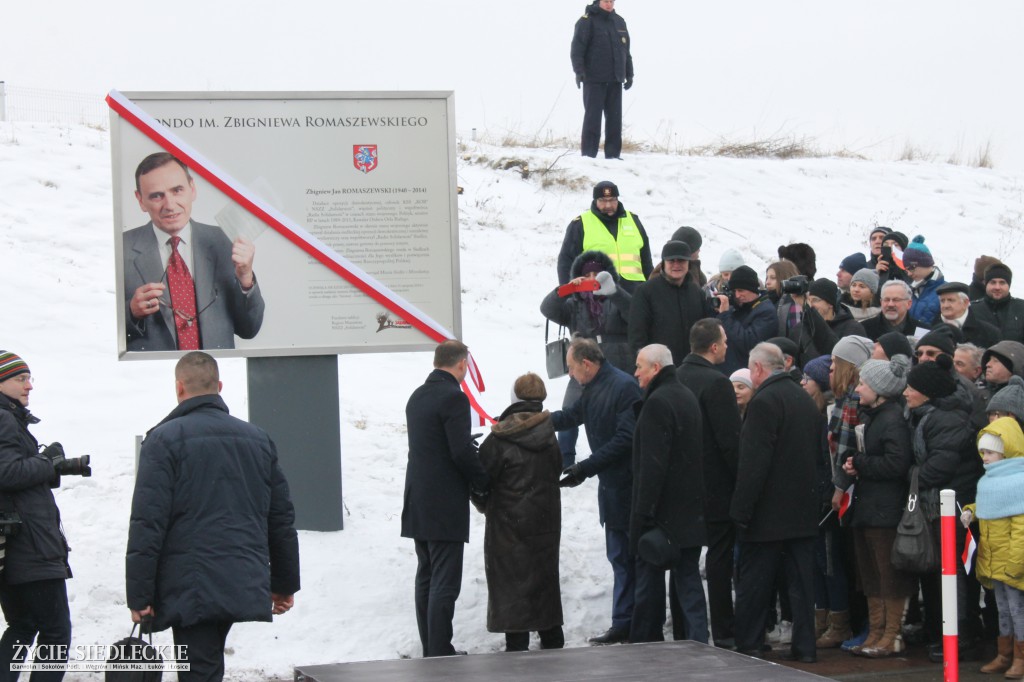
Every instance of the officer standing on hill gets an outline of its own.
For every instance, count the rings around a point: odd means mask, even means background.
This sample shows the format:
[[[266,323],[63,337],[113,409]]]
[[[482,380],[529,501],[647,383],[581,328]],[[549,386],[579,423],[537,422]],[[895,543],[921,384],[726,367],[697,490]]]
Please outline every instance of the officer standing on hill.
[[[602,113],[605,119],[605,158],[621,158],[622,90],[631,88],[633,81],[633,66],[630,50],[630,40],[625,21],[614,10],[615,0],[593,0],[576,23],[571,48],[571,60],[578,88],[582,85],[585,112],[581,138],[581,152],[583,156],[596,157],[600,141]]]

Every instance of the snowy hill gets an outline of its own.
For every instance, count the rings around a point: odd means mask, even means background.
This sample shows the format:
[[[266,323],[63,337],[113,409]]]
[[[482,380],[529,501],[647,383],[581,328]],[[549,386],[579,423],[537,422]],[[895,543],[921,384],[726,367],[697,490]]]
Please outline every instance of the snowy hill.
[[[805,240],[817,250],[819,275],[832,277],[842,257],[863,249],[871,226],[888,224],[910,236],[923,234],[946,278],[967,281],[976,255],[996,255],[1024,273],[1018,247],[1024,231],[1024,180],[1001,171],[912,162],[872,162],[846,159],[746,160],[632,153],[623,161],[587,160],[563,149],[517,149],[462,142],[459,151],[461,270],[464,335],[489,385],[483,404],[493,415],[505,408],[513,379],[527,369],[543,373],[543,320],[537,311],[541,298],[556,284],[555,262],[566,224],[589,205],[592,184],[606,178],[618,183],[623,204],[642,218],[656,252],[678,225],[691,224],[704,234],[703,261],[710,275],[724,249],[735,248],[761,274],[780,244]],[[118,362],[115,350],[115,306],[109,138],[104,130],[0,122],[0,287],[6,293],[0,347],[23,355],[39,381],[30,407],[43,421],[32,429],[41,442],[62,441],[69,456],[92,454],[94,476],[88,479],[66,477],[57,497],[71,547],[73,644],[108,644],[126,634],[130,623],[124,601],[124,552],[133,479],[134,440],[174,407],[172,361]],[[406,452],[404,408],[407,397],[431,369],[429,353],[340,357],[345,531],[334,533],[300,532],[303,586],[293,611],[270,624],[240,624],[231,631],[227,660],[229,680],[289,678],[292,665],[419,656],[412,587],[416,563],[412,542],[398,537]],[[562,580],[568,646],[579,646],[609,625],[611,576],[597,519],[595,481],[563,493]],[[482,556],[483,520],[475,513],[455,623],[456,645],[473,653],[499,651],[503,637],[485,632],[486,596]],[[236,415],[246,416],[244,360],[221,360],[225,399]],[[549,408],[558,408],[566,379],[549,382]],[[156,639],[170,644],[169,632]]]

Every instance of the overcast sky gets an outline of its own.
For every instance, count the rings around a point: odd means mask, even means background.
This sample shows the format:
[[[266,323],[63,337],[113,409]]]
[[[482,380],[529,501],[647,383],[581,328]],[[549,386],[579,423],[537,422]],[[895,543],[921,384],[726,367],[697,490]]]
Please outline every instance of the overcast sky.
[[[625,96],[626,136],[675,145],[698,145],[725,136],[737,140],[782,135],[811,136],[828,148],[841,146],[874,157],[891,158],[910,143],[944,159],[954,153],[970,158],[989,140],[997,167],[1024,171],[1024,121],[1019,69],[1024,62],[1024,4],[1015,0],[968,2],[949,0],[871,0],[853,3],[815,0],[717,0],[713,2],[618,0],[616,9],[627,21],[632,38],[637,83]],[[171,4],[118,0],[95,3],[11,1],[3,6],[4,37],[0,44],[0,78],[10,86],[60,89],[103,94],[109,90],[455,90],[458,131],[467,135],[472,127],[498,138],[506,132],[577,137],[582,108],[567,56],[573,25],[587,4],[582,0],[518,0],[513,2],[378,0],[359,2],[252,0],[185,0]]]

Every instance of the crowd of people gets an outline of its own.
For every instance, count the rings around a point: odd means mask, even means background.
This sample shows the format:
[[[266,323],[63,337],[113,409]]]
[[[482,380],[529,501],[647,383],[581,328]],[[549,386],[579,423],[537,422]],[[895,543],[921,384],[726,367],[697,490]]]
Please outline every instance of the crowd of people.
[[[557,587],[558,487],[577,486],[596,476],[598,509],[612,571],[610,623],[591,644],[661,640],[669,603],[673,637],[692,639],[758,657],[781,642],[781,658],[813,663],[820,648],[839,648],[870,658],[892,656],[917,643],[928,647],[932,660],[943,661],[940,568],[917,573],[895,567],[891,554],[913,481],[936,546],[939,539],[939,490],[952,489],[963,512],[956,540],[960,557],[970,531],[981,547],[957,573],[960,659],[976,661],[986,640],[997,640],[997,656],[982,669],[1024,678],[1024,491],[1020,460],[1024,436],[1024,301],[1011,296],[1012,270],[994,257],[978,256],[971,282],[946,281],[926,239],[875,225],[861,251],[841,259],[834,277],[818,277],[815,250],[808,244],[781,245],[778,260],[759,273],[734,249],[722,254],[717,272],[702,272],[700,230],[682,226],[661,246],[652,245],[639,217],[624,208],[615,184],[604,180],[594,187],[592,205],[569,223],[558,259],[558,284],[540,303],[541,314],[573,333],[565,358],[569,384],[560,410],[544,412],[545,384],[533,373],[517,379],[513,401],[477,452],[470,434],[468,404],[458,391],[468,351],[455,341],[455,355],[435,366],[451,373],[449,416],[430,428],[448,440],[427,454],[411,400],[406,511],[418,487],[440,496],[436,481],[418,479],[413,459],[452,468],[462,544],[470,497],[486,517],[485,560],[489,591],[488,628],[505,634],[509,650],[526,648],[529,632],[539,631],[542,648],[563,646],[561,605]],[[444,648],[424,638],[424,652],[453,653],[450,624],[456,595],[417,582],[418,595],[442,596]],[[577,428],[586,430],[590,456],[576,456]],[[420,551],[421,572],[430,573],[430,556]],[[705,546],[706,592],[698,560]],[[444,402],[434,398],[426,408],[436,412]]]

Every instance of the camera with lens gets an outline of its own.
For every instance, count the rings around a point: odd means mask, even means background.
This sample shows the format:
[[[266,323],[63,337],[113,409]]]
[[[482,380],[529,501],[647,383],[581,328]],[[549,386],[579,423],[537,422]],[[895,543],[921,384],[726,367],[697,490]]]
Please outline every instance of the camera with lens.
[[[87,477],[91,477],[90,456],[86,455],[75,458],[66,458],[63,446],[57,441],[44,447],[41,454],[52,462],[54,469],[54,478],[51,483],[51,487],[55,488],[60,486],[60,475],[69,475]]]
[[[806,275],[799,275],[782,281],[781,288],[782,293],[791,295],[804,296],[809,292],[810,280]]]

